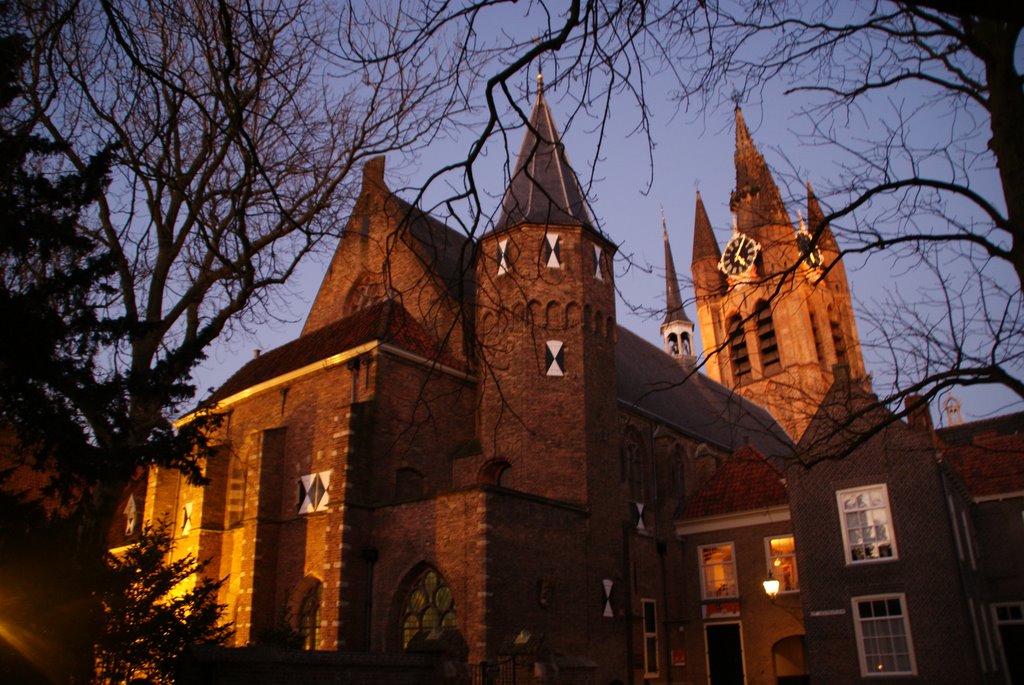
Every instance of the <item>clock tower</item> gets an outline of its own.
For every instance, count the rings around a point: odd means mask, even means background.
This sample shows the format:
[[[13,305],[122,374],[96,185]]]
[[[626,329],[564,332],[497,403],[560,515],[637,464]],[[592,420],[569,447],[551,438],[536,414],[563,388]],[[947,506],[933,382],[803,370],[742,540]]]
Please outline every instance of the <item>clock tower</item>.
[[[692,270],[708,375],[770,410],[795,440],[799,439],[831,384],[835,364],[847,365],[853,378],[862,378],[865,373],[853,314],[850,293],[838,246],[809,183],[807,187],[807,222],[800,211],[796,227],[782,202],[781,194],[737,107],[735,111],[736,145],[735,155],[736,185],[729,201],[733,219],[732,235],[720,250],[699,192],[696,206]]]

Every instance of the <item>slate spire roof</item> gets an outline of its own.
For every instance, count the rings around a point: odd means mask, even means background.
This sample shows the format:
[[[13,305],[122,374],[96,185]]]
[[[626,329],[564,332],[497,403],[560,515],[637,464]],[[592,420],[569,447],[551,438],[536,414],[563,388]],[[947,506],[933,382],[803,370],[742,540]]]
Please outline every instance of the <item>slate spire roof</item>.
[[[713,259],[717,263],[721,257],[721,253],[699,191],[697,191],[692,256],[692,264],[707,258]]]
[[[779,190],[763,157],[755,145],[745,122],[741,109],[737,107],[735,111],[735,151],[736,185],[732,195],[730,204],[732,211],[737,214],[738,230],[760,241],[759,233],[762,226],[773,224],[789,225],[790,221],[786,212]]]
[[[498,231],[521,223],[574,225],[594,229],[594,223],[588,211],[583,191],[569,162],[559,132],[543,94],[543,89],[539,89],[511,179],[503,199],[499,218],[495,226]]]
[[[662,222],[665,259],[666,295],[666,312],[664,323],[666,324],[676,321],[692,323],[687,316],[683,307],[678,278],[670,246],[664,214],[662,214]]]
[[[807,189],[807,217],[808,223],[806,228],[813,233],[824,221],[824,214],[812,188],[810,181],[807,181],[806,185]],[[823,248],[838,251],[838,247],[833,234],[827,224],[823,228],[818,244]]]

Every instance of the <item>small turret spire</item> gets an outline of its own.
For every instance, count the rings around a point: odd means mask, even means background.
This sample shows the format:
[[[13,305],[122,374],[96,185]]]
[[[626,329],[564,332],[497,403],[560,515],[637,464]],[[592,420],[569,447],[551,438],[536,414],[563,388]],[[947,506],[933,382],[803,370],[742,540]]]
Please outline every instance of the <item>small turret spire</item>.
[[[812,232],[817,230],[819,226],[823,226],[821,234],[817,243],[824,249],[838,252],[838,246],[831,230],[825,222],[825,217],[818,200],[809,181],[806,182],[807,193],[807,210],[808,230]]]
[[[664,212],[662,208],[661,217],[665,257],[666,297],[666,314],[661,329],[665,351],[672,356],[689,363],[695,359],[693,347],[693,324],[687,316],[683,307],[678,278],[675,267],[668,236]]]

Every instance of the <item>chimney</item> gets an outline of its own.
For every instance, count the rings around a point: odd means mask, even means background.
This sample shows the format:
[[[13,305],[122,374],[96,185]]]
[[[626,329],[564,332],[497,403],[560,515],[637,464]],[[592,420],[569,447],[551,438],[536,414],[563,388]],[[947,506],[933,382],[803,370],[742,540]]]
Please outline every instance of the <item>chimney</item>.
[[[905,397],[905,407],[907,415],[907,421],[911,428],[920,433],[930,434],[934,429],[929,407],[927,402],[921,395],[913,394]]]

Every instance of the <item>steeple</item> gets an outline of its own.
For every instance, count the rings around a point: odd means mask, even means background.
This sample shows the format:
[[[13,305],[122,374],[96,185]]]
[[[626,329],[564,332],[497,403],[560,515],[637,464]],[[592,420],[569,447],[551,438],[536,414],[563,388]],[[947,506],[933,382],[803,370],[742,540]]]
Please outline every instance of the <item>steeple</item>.
[[[824,221],[824,214],[812,188],[810,181],[807,181],[806,185],[807,191],[807,212],[808,230],[813,233]],[[834,236],[826,223],[823,228],[818,244],[824,250],[834,251],[838,254],[838,248]]]
[[[721,252],[714,235],[712,227],[702,200],[701,194],[697,190],[696,201],[692,263],[696,263],[700,260],[710,258],[717,264],[721,257]]]
[[[678,279],[670,246],[664,213],[662,210],[662,222],[665,259],[666,285],[666,313],[664,321],[661,327],[665,351],[672,356],[684,361],[690,361],[694,359],[693,331],[694,325],[687,316],[683,307]]]
[[[501,230],[518,224],[561,225],[581,226],[594,230],[594,224],[587,209],[585,198],[577,178],[568,160],[558,129],[555,124],[541,87],[539,87],[527,130],[520,149],[510,184],[503,198],[501,212],[495,228]]]
[[[730,208],[736,214],[739,230],[764,244],[767,237],[763,228],[773,225],[791,226],[778,189],[763,157],[755,145],[745,122],[741,109],[737,106],[735,110],[735,151],[736,185],[730,201]]]

